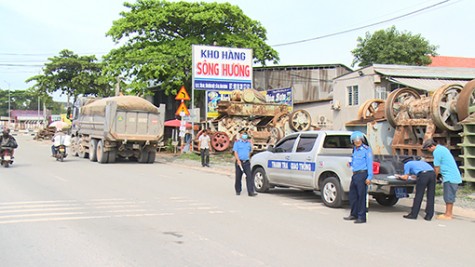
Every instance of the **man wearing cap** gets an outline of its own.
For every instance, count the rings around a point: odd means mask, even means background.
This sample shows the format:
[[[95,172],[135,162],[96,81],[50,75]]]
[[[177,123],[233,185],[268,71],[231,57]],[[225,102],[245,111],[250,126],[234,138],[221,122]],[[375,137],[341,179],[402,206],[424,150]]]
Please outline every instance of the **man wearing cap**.
[[[408,180],[410,176],[416,177],[416,192],[411,210],[409,214],[403,216],[404,218],[409,219],[417,219],[420,209],[424,193],[427,188],[427,200],[424,219],[428,221],[432,219],[434,212],[435,191],[436,177],[435,172],[431,165],[426,162],[422,161],[416,160],[412,157],[409,157],[402,160],[404,164],[404,175],[399,176],[399,178],[404,180]]]
[[[432,139],[429,139],[423,142],[422,150],[427,150],[432,153],[434,158],[434,163],[433,161],[436,177],[440,173],[443,179],[443,192],[444,200],[446,204],[446,210],[444,214],[437,216],[437,219],[448,220],[452,219],[453,215],[453,204],[455,201],[456,196],[456,192],[458,188],[458,184],[462,183],[462,179],[457,165],[454,158],[451,153],[445,146],[439,145]]]
[[[235,189],[236,195],[240,195],[242,188],[241,182],[243,173],[247,174],[246,175],[246,186],[249,196],[252,197],[258,196],[254,189],[254,181],[251,175],[250,162],[250,155],[252,151],[252,144],[249,139],[247,132],[244,132],[240,137],[240,139],[234,142],[233,149],[235,160]]]
[[[371,149],[369,146],[363,143],[364,134],[356,130],[351,136],[351,141],[354,145],[351,164],[353,174],[350,185],[349,198],[351,210],[350,216],[343,218],[346,220],[354,220],[354,223],[366,223],[366,207],[367,187],[371,182],[373,175],[373,157]]]

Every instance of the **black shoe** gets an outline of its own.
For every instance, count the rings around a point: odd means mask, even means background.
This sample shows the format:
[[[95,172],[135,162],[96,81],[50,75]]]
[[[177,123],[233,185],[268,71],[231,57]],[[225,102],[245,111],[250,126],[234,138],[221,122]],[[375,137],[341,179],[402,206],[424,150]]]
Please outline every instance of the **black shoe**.
[[[345,220],[355,220],[358,218],[355,216],[350,215],[350,216],[342,218]]]
[[[254,197],[258,195],[258,194],[254,192],[252,193],[247,194],[250,196],[248,197]]]
[[[366,220],[360,219],[356,219],[354,222],[355,224],[359,224],[366,223]]]
[[[242,192],[236,192],[236,194],[238,197],[241,193]]]
[[[206,167],[210,167],[208,163],[206,166]]]
[[[428,221],[431,221],[432,217],[428,216],[426,216],[425,215],[424,220]]]
[[[406,214],[408,215],[403,215],[403,217],[407,219],[411,219],[416,220],[417,218],[417,217],[410,214]]]

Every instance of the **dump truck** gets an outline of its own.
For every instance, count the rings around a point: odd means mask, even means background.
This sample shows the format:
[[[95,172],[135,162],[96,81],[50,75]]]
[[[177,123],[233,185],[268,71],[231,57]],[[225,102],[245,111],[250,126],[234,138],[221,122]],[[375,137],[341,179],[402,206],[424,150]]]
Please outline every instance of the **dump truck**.
[[[82,158],[88,158],[92,161],[96,161],[100,163],[113,163],[119,158],[129,159],[141,163],[153,163],[155,160],[157,147],[163,136],[164,129],[163,116],[157,107],[145,99],[135,96],[117,96],[101,99],[84,97],[80,98],[75,102],[73,112],[73,121],[71,131],[71,153]]]

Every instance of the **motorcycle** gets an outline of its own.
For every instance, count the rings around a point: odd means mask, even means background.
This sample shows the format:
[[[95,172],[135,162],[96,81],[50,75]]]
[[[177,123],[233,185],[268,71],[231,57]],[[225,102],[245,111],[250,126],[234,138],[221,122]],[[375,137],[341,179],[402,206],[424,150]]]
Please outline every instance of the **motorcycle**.
[[[13,148],[7,147],[1,147],[0,151],[1,161],[1,165],[2,165],[6,168],[10,166],[13,162],[12,154]]]
[[[63,162],[67,155],[66,152],[66,146],[64,145],[60,145],[55,147],[56,149],[55,157],[57,161],[59,161]]]

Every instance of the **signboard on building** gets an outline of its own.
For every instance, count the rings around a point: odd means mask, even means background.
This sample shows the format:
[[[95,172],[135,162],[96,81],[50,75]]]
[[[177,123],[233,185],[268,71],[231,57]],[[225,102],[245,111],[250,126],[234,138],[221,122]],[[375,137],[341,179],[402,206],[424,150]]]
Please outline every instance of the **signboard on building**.
[[[252,88],[252,78],[253,74],[252,65],[253,58],[252,49],[236,48],[210,46],[192,45],[192,52],[193,86],[194,90],[219,90],[223,91],[234,90],[240,90]]]
[[[266,91],[266,99],[267,103],[271,103],[284,104],[290,106],[288,107],[293,107],[293,103],[292,88],[284,88],[280,89],[271,89]]]

